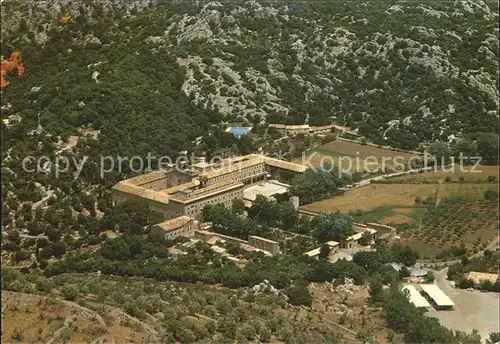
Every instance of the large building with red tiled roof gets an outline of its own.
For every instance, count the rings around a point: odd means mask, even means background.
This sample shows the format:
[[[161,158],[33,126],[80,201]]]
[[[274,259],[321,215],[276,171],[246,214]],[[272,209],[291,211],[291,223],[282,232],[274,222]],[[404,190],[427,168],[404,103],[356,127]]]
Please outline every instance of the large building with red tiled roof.
[[[161,215],[166,220],[173,219],[180,216],[189,216],[195,218],[200,216],[204,207],[208,205],[220,204],[230,208],[234,199],[243,199],[243,190],[248,185],[271,177],[288,183],[297,173],[301,173],[307,170],[305,166],[255,154],[240,157],[225,159],[216,163],[201,163],[191,165],[182,169],[172,166],[167,170],[155,171],[122,181],[116,184],[112,190],[115,202],[119,203],[128,200],[140,200],[148,204],[152,210]]]

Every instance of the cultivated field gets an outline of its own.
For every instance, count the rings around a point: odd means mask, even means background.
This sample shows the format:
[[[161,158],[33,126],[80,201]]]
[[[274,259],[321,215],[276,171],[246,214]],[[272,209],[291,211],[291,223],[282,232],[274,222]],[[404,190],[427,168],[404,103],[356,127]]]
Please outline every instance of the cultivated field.
[[[344,169],[352,172],[365,170],[363,160],[369,164],[366,167],[370,172],[377,168],[382,168],[385,163],[386,168],[391,168],[396,163],[406,163],[412,156],[419,156],[415,154],[367,145],[360,144],[352,142],[340,140],[336,140],[305,152],[307,159],[299,158],[295,159],[294,162],[304,164],[309,163],[313,166],[317,166],[329,162],[333,162]],[[371,156],[370,160],[364,160]]]
[[[484,192],[487,190],[498,190],[498,184],[476,184],[472,183],[468,184],[456,183],[446,183],[442,185],[442,197],[453,196],[478,197],[478,198],[483,197]]]
[[[431,180],[443,180],[447,177],[449,177],[453,180],[457,180],[462,177],[465,180],[486,180],[490,176],[495,176],[498,181],[499,175],[499,166],[484,166],[482,165],[475,168],[468,166],[464,166],[461,168],[458,166],[452,171],[443,172],[442,170],[434,172],[427,172],[419,173],[397,177],[390,180],[414,180],[418,181]]]
[[[417,196],[424,200],[430,197],[439,203],[442,198],[453,196],[462,196],[472,201],[477,200],[482,200],[485,190],[498,190],[498,184],[490,183],[453,183],[421,184],[417,182],[408,184],[372,184],[352,190],[341,195],[302,206],[301,209],[317,213],[351,212],[356,221],[365,222],[378,222],[384,224],[415,223],[419,224],[422,216],[426,209],[414,203]]]
[[[488,201],[483,199],[455,198],[444,198],[437,207],[427,212],[422,220],[421,226],[417,229],[406,231],[402,239],[411,247],[417,249],[422,256],[429,257],[436,255],[444,249],[448,249],[453,246],[458,247],[463,243],[467,249],[474,253],[485,249],[488,244],[493,240],[498,233],[498,221],[499,213],[496,201]]]
[[[343,195],[305,205],[301,208],[309,211],[323,213],[330,213],[338,211],[345,212],[360,210],[366,211],[385,206],[392,206],[396,207],[413,206],[415,203],[415,199],[418,195],[423,199],[436,196],[438,188],[438,184],[371,184],[364,187],[361,187],[348,192]]]

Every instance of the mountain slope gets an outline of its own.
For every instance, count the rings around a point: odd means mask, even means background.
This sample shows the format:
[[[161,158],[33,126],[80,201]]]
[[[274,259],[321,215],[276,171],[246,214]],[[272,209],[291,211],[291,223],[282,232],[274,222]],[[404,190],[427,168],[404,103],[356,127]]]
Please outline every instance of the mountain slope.
[[[35,2],[6,0],[2,4],[2,56],[7,60],[16,50],[21,54],[25,69],[21,76],[13,70],[4,75],[10,84],[1,89],[3,186],[2,191],[2,222],[7,231],[16,230],[32,236],[47,235],[53,243],[63,238],[70,248],[80,248],[82,241],[96,243],[102,230],[96,218],[112,209],[109,187],[140,166],[128,163],[134,157],[169,155],[176,157],[181,150],[195,151],[195,138],[211,133],[211,127],[224,121],[326,124],[332,121],[349,126],[376,143],[414,149],[437,140],[449,140],[482,132],[498,133],[498,3],[481,1],[426,2],[334,2],[230,1],[226,2],[82,1]],[[84,163],[81,172],[73,162],[67,172],[57,176],[55,159],[63,157]],[[108,156],[128,158],[122,168],[103,174],[102,167]],[[9,249],[21,249],[14,233]],[[38,169],[35,174],[22,167],[27,157],[31,159],[25,167]],[[30,237],[25,249],[36,245]],[[25,251],[17,259],[30,257]],[[53,162],[39,160],[43,155]]]

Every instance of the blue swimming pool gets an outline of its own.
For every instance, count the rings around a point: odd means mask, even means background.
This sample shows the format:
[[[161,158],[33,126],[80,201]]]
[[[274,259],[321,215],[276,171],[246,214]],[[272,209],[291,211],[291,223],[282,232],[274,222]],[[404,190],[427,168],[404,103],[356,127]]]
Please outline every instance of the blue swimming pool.
[[[249,131],[249,129],[247,128],[240,127],[236,127],[231,129],[232,134],[237,137],[241,137],[243,135],[247,134]]]

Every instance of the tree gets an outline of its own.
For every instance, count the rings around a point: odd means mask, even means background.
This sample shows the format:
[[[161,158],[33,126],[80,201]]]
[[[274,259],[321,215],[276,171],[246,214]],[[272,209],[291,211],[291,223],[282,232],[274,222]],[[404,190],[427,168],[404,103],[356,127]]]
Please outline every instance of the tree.
[[[63,256],[66,251],[66,246],[64,243],[60,242],[56,242],[51,245],[52,249],[52,254],[53,256],[58,258]]]
[[[61,292],[64,298],[71,301],[77,298],[79,293],[79,289],[77,285],[75,284],[66,284],[62,287]]]
[[[285,290],[287,297],[288,295],[290,304],[295,305],[302,305],[311,306],[312,304],[312,297],[307,287],[305,286],[292,286]]]
[[[330,246],[326,244],[323,244],[320,249],[319,258],[322,259],[328,259],[330,252]]]
[[[249,323],[245,323],[238,329],[238,333],[242,335],[246,340],[250,341],[254,340],[256,336],[256,332],[254,327],[250,324]]]
[[[366,246],[370,244],[372,240],[372,238],[371,234],[367,231],[365,231],[362,235],[362,236],[359,241],[359,244],[363,246]]]
[[[253,219],[259,222],[261,222],[271,226],[275,225],[277,221],[278,217],[277,212],[277,208],[275,202],[268,200],[265,196],[261,195],[257,195],[255,200],[252,206],[248,211],[248,215]]]
[[[338,213],[333,214],[329,214],[325,216],[316,216],[311,222],[313,229],[312,236],[319,242],[326,242],[332,240],[340,242],[346,238],[350,235],[354,234],[353,225],[353,220],[350,215],[337,212]]]
[[[500,332],[491,332],[493,333],[489,333],[489,337],[486,341],[487,344],[496,344],[500,342]]]
[[[18,245],[20,244],[20,235],[18,231],[14,230],[8,232],[7,235],[8,240]]]
[[[291,203],[287,201],[283,201],[285,202],[278,203],[276,207],[276,211],[279,223],[281,228],[287,231],[295,227],[299,219],[299,214]]]
[[[52,253],[53,251],[51,246],[45,246],[39,251],[38,256],[43,259],[49,259],[52,257]]]
[[[370,290],[371,302],[374,303],[381,300],[383,295],[383,285],[380,276],[381,275],[375,274],[370,281]]]
[[[495,190],[486,190],[484,193],[484,199],[489,200],[497,200],[498,198],[498,192]]]
[[[15,262],[18,262],[29,259],[30,257],[30,253],[27,251],[23,250],[19,250],[14,253],[13,258]]]
[[[463,139],[459,139],[452,147],[452,155],[457,158],[461,156],[461,155],[468,158],[464,161],[467,163],[470,163],[470,157],[476,156],[477,152],[477,147],[476,143],[468,139],[464,138]]]
[[[499,135],[493,132],[489,132],[487,133],[478,133],[476,136],[477,140],[477,144],[478,154],[483,158],[485,163],[498,164],[499,158],[498,154],[499,150]]]
[[[413,250],[408,246],[404,246],[401,244],[397,243],[391,246],[391,250],[393,254],[394,259],[398,262],[403,264],[406,266],[413,266],[416,262],[419,256],[418,252],[417,252]]]
[[[432,155],[437,159],[436,164],[439,165],[446,165],[449,160],[451,153],[450,147],[449,147],[447,143],[443,142],[437,142],[430,145],[428,150],[431,155]]]
[[[54,243],[59,242],[61,238],[61,234],[58,230],[50,228],[46,231],[46,235],[47,235],[49,240]]]
[[[466,278],[467,277],[461,276],[458,280],[456,284],[458,288],[463,289],[465,289],[473,287],[473,282]]]
[[[232,206],[231,211],[236,214],[240,215],[241,213],[242,215],[245,210],[245,205],[242,199],[234,199],[232,203]]]
[[[354,172],[352,176],[352,178],[353,182],[357,183],[361,181],[363,176],[362,173],[358,172]]]
[[[410,276],[410,272],[406,266],[402,266],[400,270],[399,269],[399,274],[401,278],[405,278]]]
[[[434,273],[432,271],[428,271],[427,275],[425,277],[426,282],[431,283],[433,283],[435,279]]]
[[[382,265],[380,258],[378,253],[373,251],[361,251],[356,253],[355,253],[353,257],[353,262],[354,262],[368,271],[377,271]]]
[[[271,341],[272,337],[272,333],[270,329],[268,327],[264,326],[262,326],[260,330],[259,340],[262,342],[266,343]]]
[[[338,191],[338,187],[346,185],[346,181],[343,179],[344,175],[339,177],[338,169],[332,168],[328,166],[324,166],[324,168],[320,170],[309,169],[297,176],[292,181],[292,185],[290,190],[291,194],[300,198],[301,202],[305,204],[328,197],[334,194]]]

